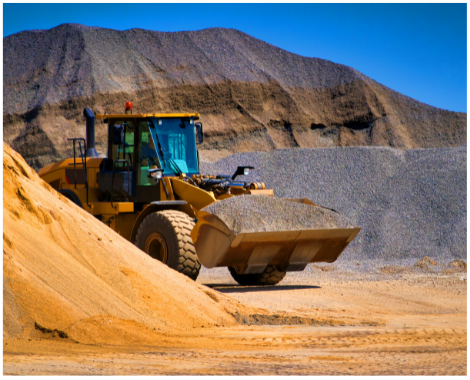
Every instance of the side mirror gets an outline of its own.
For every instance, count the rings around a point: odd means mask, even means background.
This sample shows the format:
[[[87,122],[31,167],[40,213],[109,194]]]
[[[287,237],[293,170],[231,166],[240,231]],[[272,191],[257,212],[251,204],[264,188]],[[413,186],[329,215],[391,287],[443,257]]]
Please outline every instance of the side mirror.
[[[254,169],[254,167],[250,166],[238,166],[237,170],[236,171],[232,176],[231,179],[234,180],[237,176],[242,175],[248,175],[250,171]]]
[[[199,122],[195,124],[196,130],[197,142],[195,143],[199,144],[203,143],[203,129],[202,124],[203,123]]]
[[[113,128],[112,135],[112,139],[113,145],[123,145],[124,143],[124,126],[122,125],[114,125]]]
[[[163,172],[164,170],[160,168],[156,168],[154,169],[149,169],[148,172],[149,173],[148,176],[149,178],[153,178],[157,180],[157,181],[163,178]]]

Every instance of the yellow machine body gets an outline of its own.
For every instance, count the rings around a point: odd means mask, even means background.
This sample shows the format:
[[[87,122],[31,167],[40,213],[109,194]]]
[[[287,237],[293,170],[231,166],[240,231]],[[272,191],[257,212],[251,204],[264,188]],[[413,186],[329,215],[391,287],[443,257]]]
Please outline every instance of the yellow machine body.
[[[97,178],[105,163],[109,158],[86,158],[82,156],[55,163],[41,169],[38,174],[55,189],[82,208],[95,216],[125,238],[134,243],[140,225],[149,214],[164,210],[176,210],[184,213],[197,220],[191,235],[200,263],[208,268],[219,267],[231,267],[239,274],[261,273],[269,265],[274,265],[288,271],[302,271],[309,262],[334,262],[359,232],[361,228],[301,230],[270,232],[234,233],[217,216],[201,210],[212,203],[236,196],[274,196],[274,190],[265,188],[264,183],[252,183],[246,186],[234,185],[227,186],[223,191],[208,191],[200,187],[201,182],[218,178],[214,176],[203,176],[198,173],[163,176],[155,187],[155,198],[145,202],[128,199],[109,200],[104,198]],[[134,131],[142,120],[173,119],[178,118],[195,120],[199,119],[199,114],[119,114],[117,115],[96,115],[96,119],[108,122],[108,134],[112,133],[113,122],[120,119],[122,123],[133,119]],[[134,148],[130,149],[131,144],[124,145],[123,156],[126,157],[126,148],[134,171],[139,164],[137,154],[139,148],[136,141]],[[289,201],[306,204],[312,207],[320,207],[307,199],[289,199]],[[113,149],[111,137],[108,135],[108,153]],[[119,167],[120,173],[126,173],[125,168]],[[149,180],[141,176],[141,182]]]

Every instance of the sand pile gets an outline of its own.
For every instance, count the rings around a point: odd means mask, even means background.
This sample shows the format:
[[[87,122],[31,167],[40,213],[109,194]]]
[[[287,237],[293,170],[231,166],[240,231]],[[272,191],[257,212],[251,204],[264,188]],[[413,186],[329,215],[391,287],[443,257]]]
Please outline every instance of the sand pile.
[[[298,230],[315,229],[349,228],[353,227],[346,218],[336,212],[325,208],[317,207],[306,204],[301,204],[289,201],[279,198],[275,198],[264,196],[237,196],[214,203],[202,210],[211,213],[219,217],[232,230],[236,233],[244,233],[265,231],[268,232]]]
[[[3,333],[5,338],[18,337],[28,338],[45,332],[55,330],[63,332],[62,336],[85,343],[104,342],[115,344],[133,342],[151,342],[161,338],[161,334],[179,329],[235,323],[227,311],[235,310],[235,301],[194,282],[146,255],[96,219],[61,196],[41,180],[17,153],[4,143],[3,159],[4,187],[3,199],[4,207],[3,254],[4,284],[4,314]]]

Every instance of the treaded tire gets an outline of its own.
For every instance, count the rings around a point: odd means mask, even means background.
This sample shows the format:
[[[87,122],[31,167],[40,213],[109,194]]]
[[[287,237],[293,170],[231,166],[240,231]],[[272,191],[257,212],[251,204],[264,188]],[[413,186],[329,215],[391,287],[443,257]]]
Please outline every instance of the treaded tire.
[[[287,272],[279,270],[280,269],[273,265],[268,265],[262,273],[252,274],[238,274],[233,267],[229,267],[230,274],[240,285],[249,286],[270,286],[275,285],[282,281]]]
[[[135,245],[142,250],[151,256],[163,262],[171,268],[185,275],[194,280],[198,277],[201,265],[197,257],[196,251],[191,236],[191,232],[195,224],[193,219],[183,212],[171,210],[165,210],[149,214],[142,222],[135,237]],[[160,251],[149,248],[156,245],[160,247]],[[160,240],[153,238],[152,237],[158,236]],[[162,237],[165,245],[161,241]],[[165,251],[164,254],[158,253]]]

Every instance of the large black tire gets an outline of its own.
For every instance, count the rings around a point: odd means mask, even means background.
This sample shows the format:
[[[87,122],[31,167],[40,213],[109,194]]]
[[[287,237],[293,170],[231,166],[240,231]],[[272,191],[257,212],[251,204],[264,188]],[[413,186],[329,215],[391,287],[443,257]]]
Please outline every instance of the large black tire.
[[[268,265],[262,273],[252,274],[238,274],[233,267],[229,267],[230,274],[240,285],[249,286],[270,286],[275,285],[282,281],[286,274],[286,272],[281,270],[277,267],[273,265]]]
[[[194,280],[198,277],[201,265],[197,257],[196,251],[191,238],[191,232],[194,226],[194,220],[186,214],[182,212],[171,210],[164,210],[166,211],[155,212],[147,216],[141,224],[136,235],[135,245],[155,259],[161,261],[171,268],[185,275]]]

